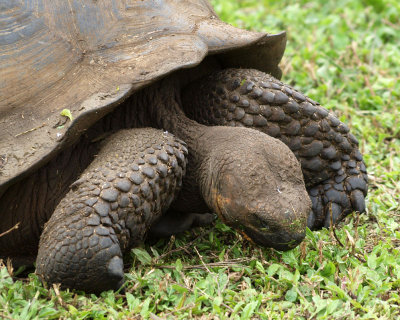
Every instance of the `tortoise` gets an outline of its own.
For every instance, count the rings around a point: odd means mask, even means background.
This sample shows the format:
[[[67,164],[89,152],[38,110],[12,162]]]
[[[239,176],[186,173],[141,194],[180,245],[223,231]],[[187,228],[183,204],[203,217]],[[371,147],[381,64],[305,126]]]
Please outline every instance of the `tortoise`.
[[[213,222],[215,212],[219,218],[257,244],[281,250],[292,249],[304,239],[306,227],[317,229],[335,224],[352,211],[364,212],[367,189],[367,173],[356,139],[335,115],[298,91],[280,82],[281,72],[278,65],[285,49],[286,33],[268,34],[238,29],[221,21],[207,1],[144,0],[140,1],[27,1],[23,3],[7,0],[1,2],[0,71],[0,232],[0,258],[11,258],[14,265],[36,262],[36,272],[47,282],[92,292],[119,288],[123,282],[123,254],[150,236],[167,236]]]

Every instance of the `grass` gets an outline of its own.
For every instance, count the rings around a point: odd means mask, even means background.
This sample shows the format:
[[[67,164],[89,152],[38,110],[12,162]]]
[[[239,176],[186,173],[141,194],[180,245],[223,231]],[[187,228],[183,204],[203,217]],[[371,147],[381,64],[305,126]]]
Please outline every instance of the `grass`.
[[[367,214],[348,217],[336,232],[342,247],[330,231],[308,232],[306,240],[296,249],[284,253],[255,246],[227,227],[219,223],[213,228],[196,230],[181,236],[133,250],[131,263],[124,293],[105,292],[99,296],[44,287],[33,273],[23,280],[13,278],[11,268],[0,267],[0,318],[9,319],[188,319],[260,319],[392,319],[400,317],[400,157],[400,53],[398,45],[400,6],[398,0],[278,1],[247,0],[243,1],[214,0],[213,4],[222,19],[239,27],[268,32],[288,31],[288,43],[286,53],[281,65],[284,73],[283,80],[339,114],[357,136],[368,167],[370,180]]]

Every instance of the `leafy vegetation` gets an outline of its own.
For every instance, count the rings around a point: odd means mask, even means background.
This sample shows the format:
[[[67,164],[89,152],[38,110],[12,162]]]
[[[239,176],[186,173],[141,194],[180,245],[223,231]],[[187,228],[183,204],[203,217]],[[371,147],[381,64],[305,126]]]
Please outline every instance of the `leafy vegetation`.
[[[181,236],[133,250],[130,268],[124,293],[104,292],[101,296],[87,295],[81,292],[60,291],[58,287],[44,287],[33,273],[26,279],[13,279],[11,267],[0,267],[0,318],[9,319],[137,319],[141,318],[162,319],[260,319],[393,319],[400,316],[400,157],[400,54],[398,41],[400,32],[400,4],[397,0],[279,1],[244,0],[240,1],[214,0],[213,4],[223,20],[243,28],[271,32],[286,30],[288,34],[287,50],[281,65],[284,75],[282,79],[339,114],[360,140],[360,147],[368,167],[370,180],[367,214],[348,217],[336,231],[336,237],[331,229],[307,233],[307,238],[298,248],[284,253],[255,246],[227,227],[218,222],[214,228],[196,230]]]

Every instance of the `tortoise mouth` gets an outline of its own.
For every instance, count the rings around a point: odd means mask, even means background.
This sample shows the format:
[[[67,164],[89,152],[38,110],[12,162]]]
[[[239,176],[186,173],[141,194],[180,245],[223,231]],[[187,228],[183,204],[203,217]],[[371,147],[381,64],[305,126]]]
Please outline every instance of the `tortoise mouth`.
[[[232,216],[228,211],[226,206],[228,199],[219,194],[217,198],[215,211],[222,222],[236,229],[247,239],[261,246],[271,248],[282,251],[286,251],[294,248],[304,240],[305,236],[305,228],[300,228],[293,220],[286,230],[278,227],[273,227],[271,223],[269,223],[260,217],[260,214],[254,214],[249,216],[242,212],[240,221],[237,219],[232,220],[228,218]],[[246,216],[248,218],[243,221],[243,220]]]
[[[304,240],[305,236],[305,231],[299,232],[290,233],[286,231],[270,232],[265,232],[263,228],[257,229],[247,226],[242,226],[241,231],[249,238],[255,243],[261,246],[265,247],[269,247],[278,250],[282,251],[286,251],[294,248],[300,244]]]

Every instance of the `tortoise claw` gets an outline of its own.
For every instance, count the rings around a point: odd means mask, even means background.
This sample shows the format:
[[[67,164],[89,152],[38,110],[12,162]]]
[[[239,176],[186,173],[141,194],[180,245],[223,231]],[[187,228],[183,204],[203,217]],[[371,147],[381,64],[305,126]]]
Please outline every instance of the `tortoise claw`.
[[[365,211],[365,200],[363,192],[362,192],[359,190],[355,190],[351,192],[351,196],[350,197],[353,209],[361,213]]]
[[[315,224],[315,220],[316,218],[314,212],[311,210],[308,217],[307,222],[307,227],[310,229],[312,229]]]
[[[118,284],[115,286],[118,288],[122,286],[124,277],[123,265],[123,261],[121,257],[119,256],[114,256],[108,263],[106,268],[107,274],[108,277],[114,280],[113,282]]]
[[[315,230],[324,227],[329,228],[331,225],[331,221],[336,224],[353,211],[357,211],[361,213],[365,212],[365,204],[366,184],[365,180],[363,178],[355,176],[350,176],[338,183],[339,179],[335,178],[327,180],[320,184],[308,190],[312,203],[312,212],[308,219],[308,228]]]

